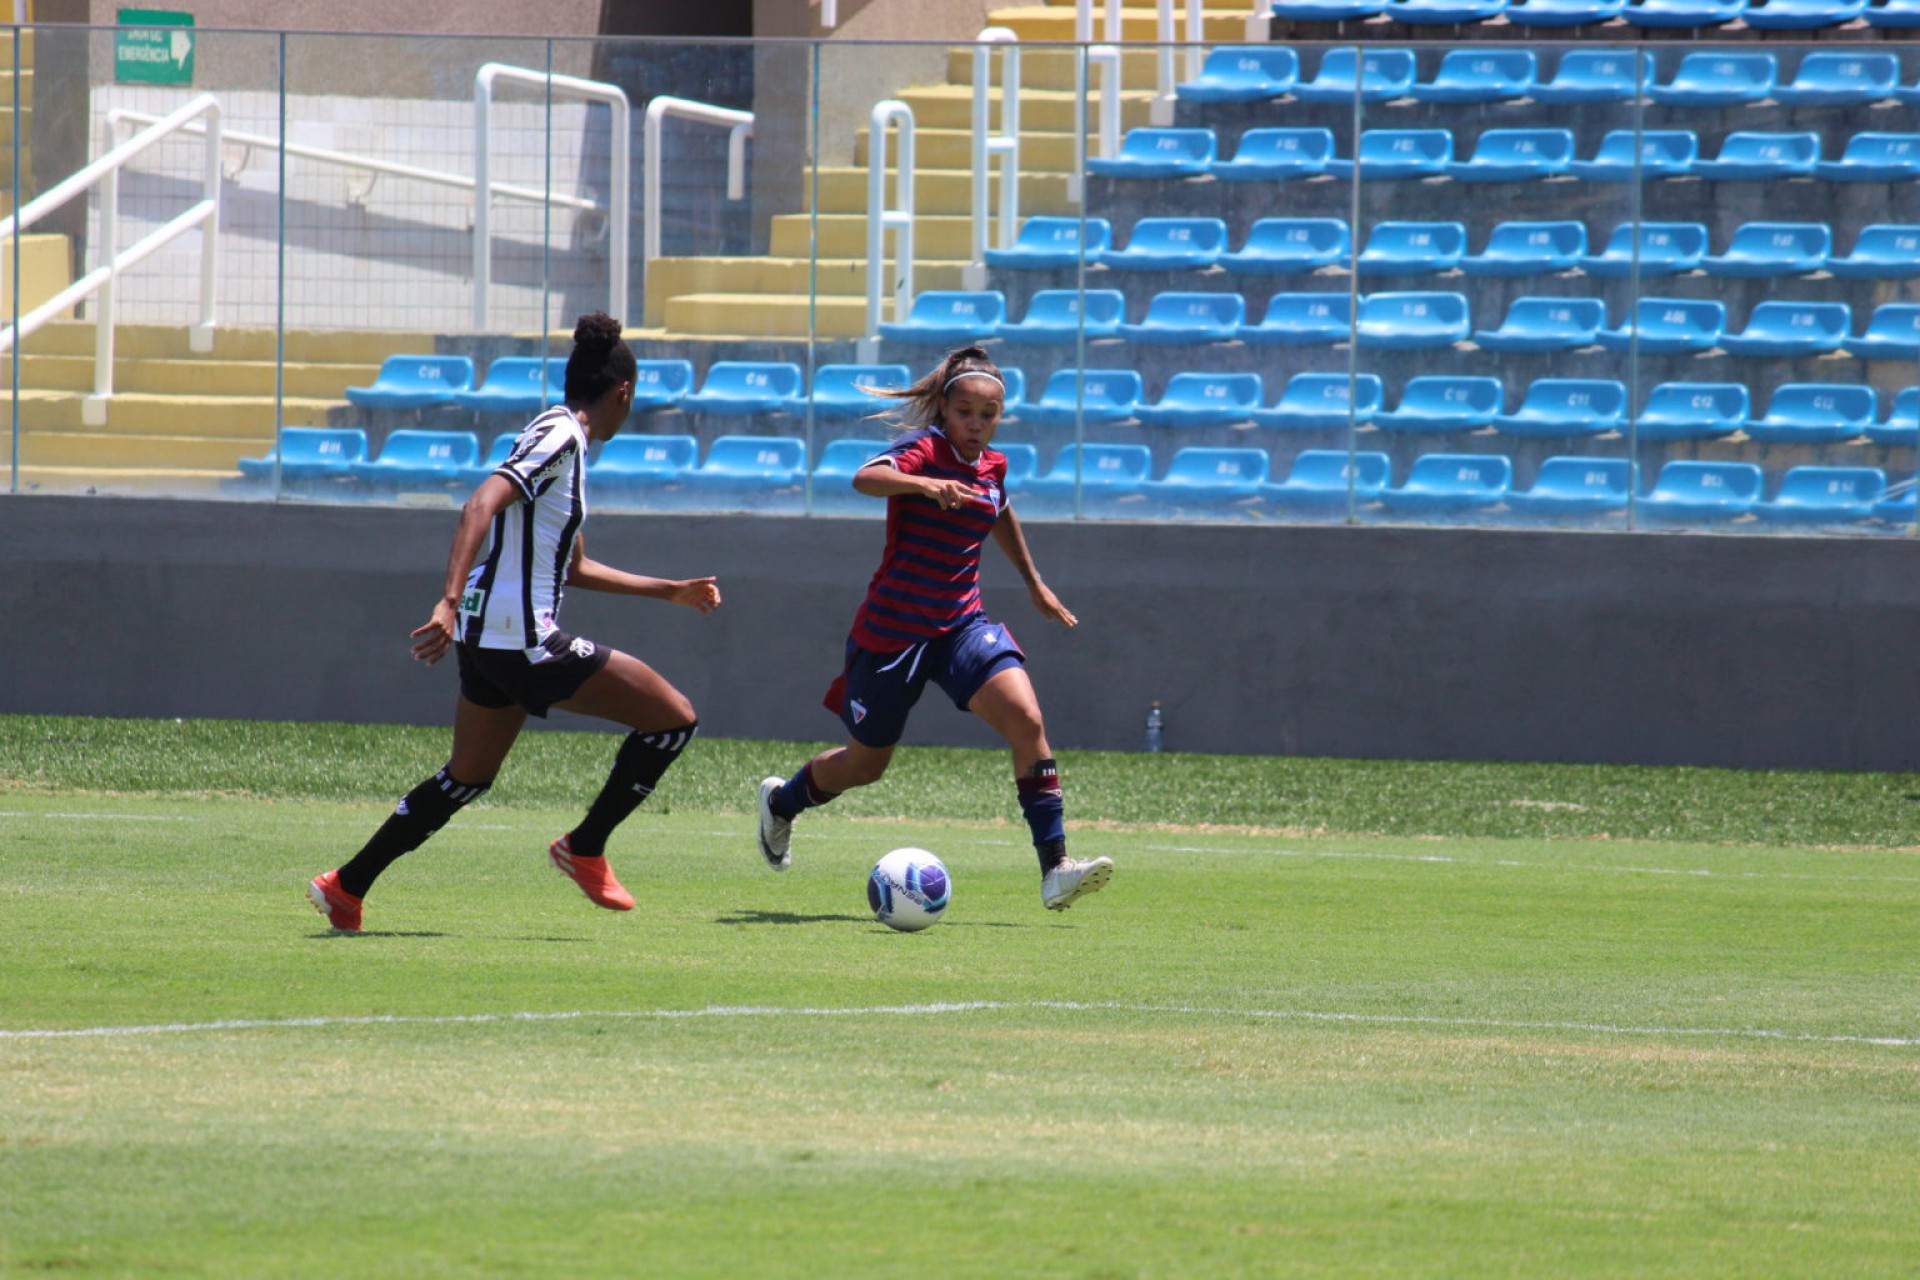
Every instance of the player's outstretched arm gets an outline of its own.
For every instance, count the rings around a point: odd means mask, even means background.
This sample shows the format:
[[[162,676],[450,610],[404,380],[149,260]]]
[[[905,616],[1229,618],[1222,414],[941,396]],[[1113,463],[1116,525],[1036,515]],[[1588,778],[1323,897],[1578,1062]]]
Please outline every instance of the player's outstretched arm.
[[[582,589],[659,599],[693,608],[704,614],[711,614],[722,602],[721,593],[714,576],[685,580],[670,580],[629,573],[588,558],[584,551],[584,537],[576,538],[567,583]]]
[[[495,515],[520,498],[518,490],[507,479],[494,474],[482,482],[464,503],[451,548],[441,598],[436,602],[429,621],[411,632],[413,657],[430,665],[439,661],[450,650],[456,633],[459,604],[469,574]]]
[[[1031,556],[1018,519],[1011,506],[1004,509],[993,527],[993,538],[1027,584],[1032,601],[1041,614],[1070,628],[1077,625],[1077,618],[1058,598],[1041,578]]]

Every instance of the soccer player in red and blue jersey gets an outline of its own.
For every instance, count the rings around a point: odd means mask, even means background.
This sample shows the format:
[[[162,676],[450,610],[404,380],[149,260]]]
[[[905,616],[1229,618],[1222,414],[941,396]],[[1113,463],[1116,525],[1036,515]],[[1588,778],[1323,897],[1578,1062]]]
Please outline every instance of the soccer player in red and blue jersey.
[[[958,706],[983,718],[1012,748],[1018,798],[1040,861],[1043,905],[1058,911],[1105,886],[1114,869],[1110,859],[1079,860],[1067,856],[1060,777],[1022,651],[1006,627],[985,615],[979,593],[979,566],[983,544],[990,535],[1021,575],[1040,614],[1071,628],[1078,621],[1041,579],[1005,493],[1006,458],[989,447],[1005,405],[1005,383],[984,350],[972,347],[952,352],[935,370],[909,388],[879,393],[903,401],[907,430],[855,474],[856,491],[888,502],[884,555],[853,622],[843,673],[829,690],[825,704],[839,715],[849,735],[847,745],[818,755],[789,779],[766,778],[759,793],[759,841],[762,857],[777,872],[789,868],[792,821],[802,812],[883,777],[913,706],[930,679]]]

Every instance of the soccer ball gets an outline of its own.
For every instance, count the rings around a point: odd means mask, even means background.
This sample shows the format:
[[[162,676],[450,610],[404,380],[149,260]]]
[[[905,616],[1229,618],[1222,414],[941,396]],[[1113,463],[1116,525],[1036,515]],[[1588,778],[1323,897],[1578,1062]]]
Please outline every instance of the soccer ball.
[[[877,920],[895,930],[912,932],[926,929],[939,921],[950,902],[951,882],[947,868],[937,856],[924,849],[909,847],[890,851],[873,868],[867,883],[868,902]]]

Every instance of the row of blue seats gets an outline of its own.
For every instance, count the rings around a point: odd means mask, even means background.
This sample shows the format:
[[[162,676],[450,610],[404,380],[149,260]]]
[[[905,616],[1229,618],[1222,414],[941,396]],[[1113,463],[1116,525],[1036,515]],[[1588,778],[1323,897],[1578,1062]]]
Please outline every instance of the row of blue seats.
[[[1033,445],[1007,444],[1008,490],[1034,509],[1070,509],[1077,493],[1084,507],[1107,515],[1167,509],[1201,513],[1255,500],[1329,511],[1352,499],[1411,514],[1456,514],[1499,506],[1535,515],[1595,516],[1626,509],[1635,468],[1627,459],[1555,457],[1544,461],[1530,490],[1513,490],[1511,460],[1502,455],[1427,454],[1415,460],[1403,485],[1389,487],[1390,463],[1386,453],[1309,450],[1297,455],[1285,480],[1269,482],[1270,456],[1262,449],[1198,447],[1179,450],[1159,480],[1151,477],[1151,452],[1141,444],[1063,445],[1049,471],[1039,472]],[[1773,501],[1761,501],[1762,471],[1755,464],[1673,461],[1638,501],[1642,515],[1695,521],[1732,519],[1750,512],[1782,520],[1837,522],[1880,518],[1912,522],[1911,483],[1890,500],[1885,471],[1861,467],[1795,467],[1786,474]],[[590,485],[615,499],[658,498],[743,503],[800,487],[808,478],[804,442],[794,437],[723,436],[714,442],[705,461],[696,464],[697,444],[692,436],[622,436],[606,443],[589,466]],[[444,439],[460,433],[394,432],[378,460],[364,461],[365,434],[349,429],[285,428],[278,451],[281,479],[299,487],[354,481],[371,489],[433,488],[450,492],[479,483],[509,452],[514,437],[501,435],[486,462],[477,464],[474,438]],[[818,509],[880,508],[855,501],[847,481],[885,442],[845,439],[830,442],[811,474]],[[275,459],[242,460],[243,475],[271,480]]]
[[[1596,299],[1525,299],[1521,328],[1474,331],[1467,295],[1442,291],[1392,291],[1359,295],[1357,309],[1350,291],[1273,293],[1259,323],[1248,323],[1246,301],[1238,292],[1163,292],[1152,296],[1139,323],[1124,320],[1125,296],[1116,290],[1044,290],[1033,296],[1025,319],[1009,323],[1004,295],[996,291],[928,291],[916,296],[906,320],[879,325],[884,339],[925,344],[958,344],[994,340],[1061,345],[1110,337],[1147,345],[1189,345],[1236,341],[1254,345],[1309,346],[1352,342],[1363,348],[1408,350],[1444,348],[1471,339],[1484,345],[1543,350],[1597,343],[1623,350],[1636,343],[1642,353],[1686,353],[1717,349],[1741,356],[1796,357],[1843,352],[1864,359],[1920,359],[1920,303],[1888,303],[1874,310],[1861,334],[1852,333],[1852,309],[1848,303],[1768,300],[1755,304],[1739,332],[1729,327],[1725,303],[1708,299],[1639,298],[1632,317],[1615,329],[1601,329],[1605,306]],[[1594,325],[1582,335],[1577,329],[1590,319]]]
[[[1411,25],[1459,25],[1503,18],[1517,25],[1537,27],[1574,27],[1622,20],[1636,27],[1659,29],[1699,29],[1739,22],[1758,30],[1818,30],[1861,20],[1873,27],[1900,29],[1920,27],[1920,0],[1273,0],[1271,11],[1274,17],[1295,21],[1346,21],[1384,16]]]
[[[1586,224],[1575,220],[1499,222],[1490,230],[1482,252],[1469,255],[1469,231],[1464,222],[1381,220],[1368,227],[1366,244],[1355,259],[1348,222],[1334,217],[1268,217],[1252,223],[1240,249],[1230,251],[1227,222],[1212,217],[1148,216],[1134,222],[1125,247],[1112,247],[1108,220],[1036,216],[1027,220],[1009,249],[987,251],[990,266],[1058,269],[1080,262],[1117,271],[1222,269],[1241,275],[1299,274],[1333,268],[1353,269],[1366,276],[1448,273],[1506,276],[1580,271],[1606,277],[1672,275],[1699,271],[1713,276],[1762,277],[1809,274],[1820,271],[1847,278],[1910,278],[1920,274],[1920,224],[1873,224],[1860,228],[1849,254],[1834,255],[1832,228],[1820,222],[1753,222],[1736,227],[1723,253],[1712,255],[1705,223],[1627,222],[1614,226],[1600,254],[1589,254]]]
[[[1729,106],[1768,101],[1788,106],[1861,106],[1892,100],[1920,102],[1920,83],[1903,84],[1898,56],[1883,52],[1810,52],[1801,57],[1790,75],[1782,76],[1780,56],[1770,52],[1719,51],[1686,53],[1665,80],[1659,79],[1652,53],[1637,60],[1628,50],[1574,50],[1561,54],[1552,76],[1542,79],[1538,54],[1525,47],[1451,49],[1439,60],[1430,79],[1418,79],[1414,50],[1369,48],[1357,61],[1354,49],[1334,49],[1323,56],[1317,76],[1302,81],[1298,52],[1284,45],[1218,47],[1208,53],[1199,76],[1177,87],[1179,98],[1202,103],[1260,103],[1285,97],[1337,104],[1351,103],[1357,91],[1373,102],[1405,98],[1431,103],[1488,103],[1525,99],[1558,104],[1648,100],[1671,106]]]
[[[1430,128],[1361,130],[1356,159],[1334,156],[1334,134],[1327,128],[1267,127],[1245,130],[1231,159],[1219,156],[1217,136],[1212,128],[1142,127],[1127,131],[1115,156],[1087,160],[1088,173],[1116,179],[1215,179],[1258,182],[1353,176],[1357,165],[1361,180],[1452,180],[1470,182],[1506,182],[1569,178],[1622,183],[1687,178],[1740,181],[1816,178],[1832,182],[1902,182],[1920,179],[1920,133],[1865,131],[1847,136],[1838,159],[1823,160],[1821,133],[1738,131],[1726,135],[1716,156],[1703,159],[1698,133],[1685,129],[1616,129],[1606,132],[1591,158],[1577,158],[1574,131],[1556,127],[1500,127],[1481,130],[1465,159],[1456,158],[1456,130]]]

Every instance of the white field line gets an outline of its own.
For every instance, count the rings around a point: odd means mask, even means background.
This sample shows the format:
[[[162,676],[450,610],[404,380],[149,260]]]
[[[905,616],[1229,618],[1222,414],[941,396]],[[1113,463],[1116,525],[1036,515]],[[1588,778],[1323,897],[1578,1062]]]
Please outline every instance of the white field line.
[[[1117,1012],[1125,1014],[1451,1028],[1494,1032],[1540,1031],[1607,1036],[1742,1039],[1821,1044],[1855,1044],[1902,1048],[1920,1047],[1920,1036],[1806,1033],[1764,1028],[1631,1027],[1614,1024],[1295,1010],[1241,1009],[1197,1006],[1057,1001],[956,1001],[918,1004],[841,1007],[714,1006],[682,1010],[510,1012],[433,1016],[380,1015],[258,1019],[85,1028],[0,1030],[0,1040],[107,1038],[261,1030],[310,1029],[362,1026],[418,1026],[607,1020],[669,1021],[699,1019],[792,1018],[842,1018],[930,1016],[989,1011]]]

